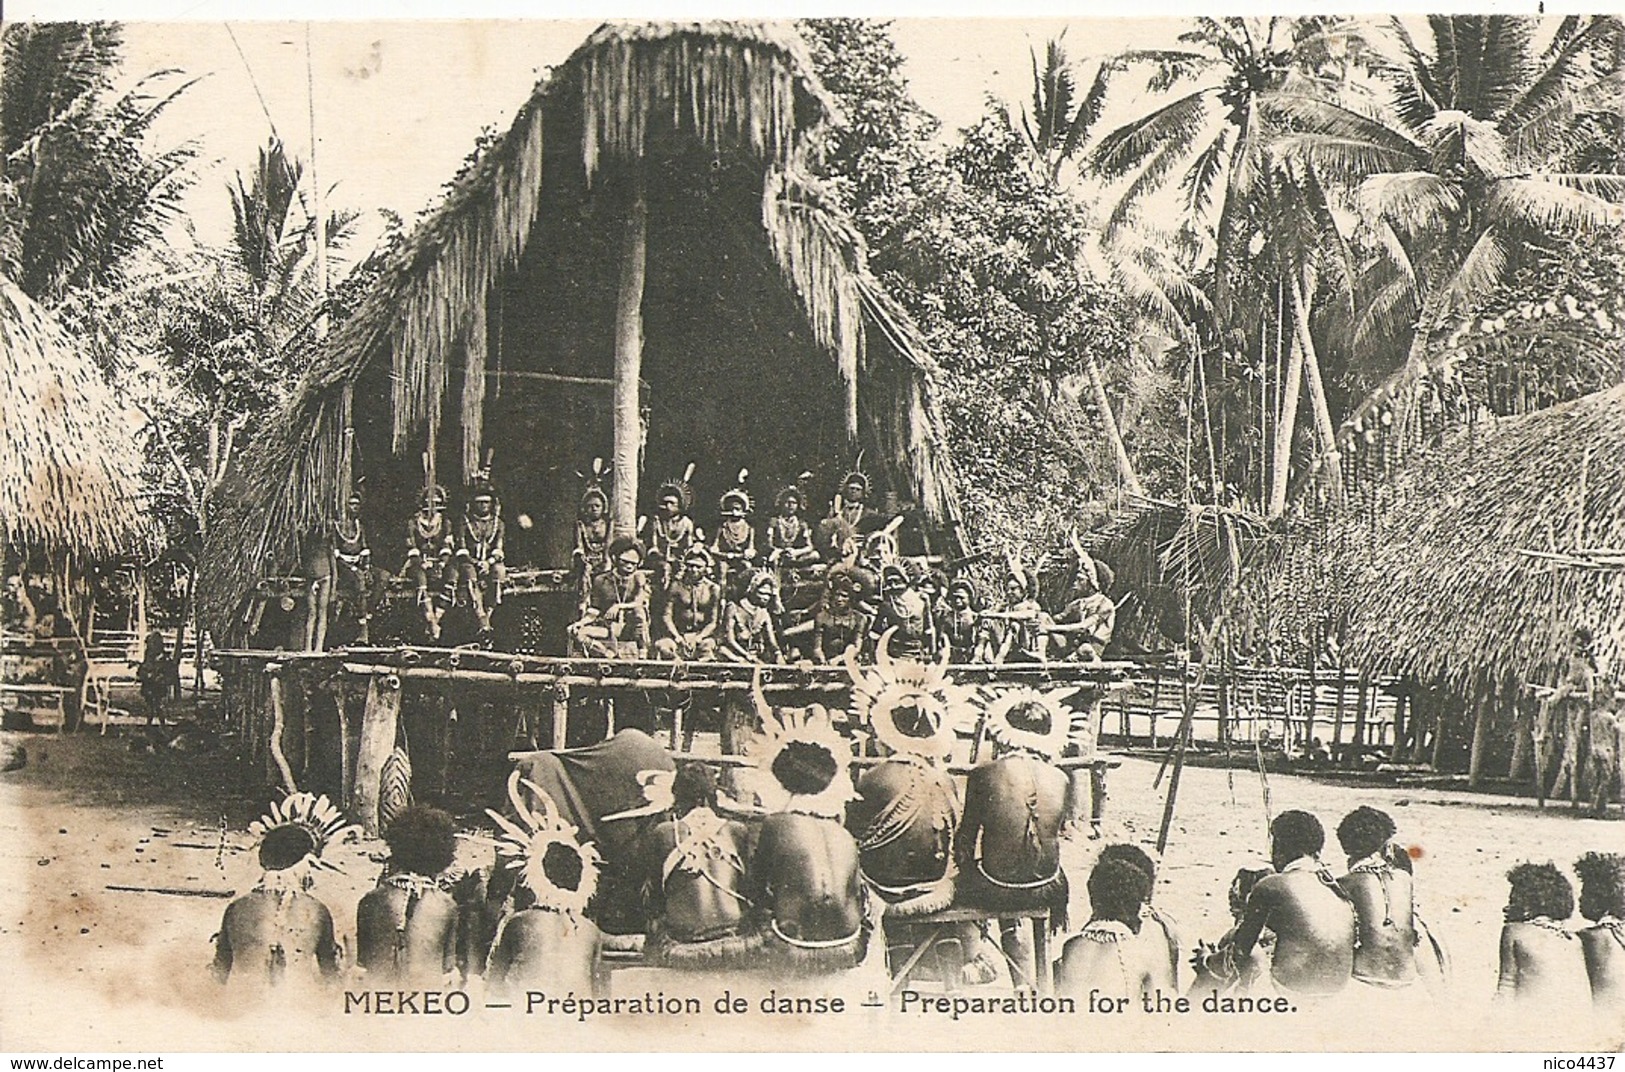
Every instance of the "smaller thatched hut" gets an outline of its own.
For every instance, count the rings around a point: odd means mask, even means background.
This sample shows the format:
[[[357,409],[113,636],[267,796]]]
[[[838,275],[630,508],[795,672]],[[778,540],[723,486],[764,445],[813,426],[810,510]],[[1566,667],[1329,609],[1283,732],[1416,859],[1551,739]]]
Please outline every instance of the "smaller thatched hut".
[[[75,347],[60,325],[11,281],[0,276],[0,528],[3,532],[6,576],[12,576],[21,567],[48,571],[66,591],[91,563],[147,549],[152,534],[142,505],[141,460],[136,434],[141,420],[122,404],[91,361]]]
[[[1625,385],[1523,416],[1483,420],[1459,430],[1437,448],[1412,460],[1401,474],[1310,535],[1293,541],[1261,598],[1272,628],[1288,642],[1300,642],[1328,623],[1341,634],[1343,659],[1375,674],[1396,676],[1441,704],[1440,743],[1455,735],[1445,755],[1469,753],[1474,774],[1518,762],[1529,713],[1529,686],[1557,684],[1566,666],[1576,626],[1590,628],[1601,667],[1619,667],[1625,654]]]

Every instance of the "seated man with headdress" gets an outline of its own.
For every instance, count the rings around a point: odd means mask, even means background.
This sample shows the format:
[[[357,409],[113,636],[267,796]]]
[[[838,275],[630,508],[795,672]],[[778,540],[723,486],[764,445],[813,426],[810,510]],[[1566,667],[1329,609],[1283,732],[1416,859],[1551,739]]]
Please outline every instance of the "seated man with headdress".
[[[662,619],[664,634],[654,643],[658,658],[691,661],[710,660],[716,656],[718,631],[722,616],[723,602],[720,586],[711,579],[711,558],[703,545],[695,544],[684,552],[679,573],[666,589]]]
[[[936,657],[938,642],[931,606],[910,581],[904,568],[898,564],[884,566],[880,575],[881,599],[868,631],[867,650],[873,658],[884,635],[890,637],[888,654],[894,658],[925,662]]]
[[[817,561],[819,556],[813,545],[813,528],[801,514],[803,500],[800,488],[793,484],[781,489],[775,501],[775,515],[768,521],[767,531],[769,551],[768,564],[781,569],[796,568],[809,565]]]
[[[502,602],[502,588],[506,581],[505,550],[505,524],[501,515],[501,503],[485,471],[476,473],[469,487],[469,498],[458,528],[456,564],[460,597],[468,600],[481,633],[489,633],[491,608]]]
[[[1241,966],[1252,962],[1253,949],[1266,929],[1275,934],[1267,978],[1241,981],[1246,988],[1307,1000],[1339,993],[1351,982],[1359,927],[1352,903],[1318,856],[1324,844],[1324,829],[1314,815],[1296,809],[1278,814],[1270,826],[1271,860],[1275,873],[1262,878],[1250,892],[1242,922],[1203,967],[1224,979],[1234,979],[1241,975]]]
[[[852,969],[864,959],[871,929],[857,843],[841,822],[847,802],[854,796],[849,771],[851,746],[834,728],[827,711],[817,704],[802,710],[769,708],[758,687],[752,692],[767,738],[759,755],[760,795],[769,814],[763,822],[749,870],[748,895],[763,913],[762,936],[767,962],[785,975],[816,975]]]
[[[444,608],[456,575],[451,565],[455,544],[453,528],[445,512],[446,494],[444,489],[436,485],[424,491],[419,509],[407,524],[407,553],[402,574],[412,583],[431,640],[439,639]],[[431,592],[431,585],[437,583],[442,587],[438,593]]]
[[[621,535],[610,542],[608,550],[612,566],[592,580],[586,609],[582,617],[569,628],[570,636],[584,653],[593,657],[620,659],[647,659],[650,647],[649,581],[642,569],[645,551],[641,541]]]
[[[758,556],[755,540],[755,530],[750,519],[753,505],[749,493],[740,485],[722,495],[719,504],[719,520],[712,538],[711,549],[725,594],[731,597],[736,596],[735,579],[753,568]],[[746,473],[742,469],[739,482],[743,484]]]
[[[333,550],[336,567],[335,592],[351,609],[356,618],[356,642],[364,645],[369,642],[371,614],[379,599],[381,587],[378,571],[374,569],[369,545],[361,514],[363,500],[359,492],[352,492],[348,497],[343,515],[334,520],[332,530]]]
[[[1044,660],[1043,631],[1048,619],[1036,597],[1036,577],[1013,558],[1009,564],[1004,583],[1006,606],[1003,611],[984,612],[982,618],[998,623],[998,643],[991,661],[1000,664],[1017,664],[1040,663]]]
[[[774,618],[774,609],[778,601],[778,580],[776,574],[766,569],[758,569],[748,575],[741,598],[726,604],[723,614],[719,652],[725,660],[746,663],[776,663],[782,661],[782,651]]]
[[[830,516],[840,520],[854,533],[861,537],[868,534],[878,522],[878,516],[869,501],[871,488],[869,479],[862,471],[854,470],[844,478],[841,488],[833,498]]]
[[[584,611],[589,601],[592,581],[609,568],[610,527],[607,495],[595,478],[584,491],[579,503],[572,551],[572,562],[577,588],[579,609]]]
[[[814,612],[812,624],[812,658],[817,664],[828,665],[843,661],[849,653],[860,649],[868,630],[868,617],[857,607],[862,583],[851,566],[838,565],[831,568],[825,578],[825,592]]]
[[[752,905],[746,894],[746,863],[752,855],[751,830],[743,823],[725,818],[717,813],[718,790],[713,772],[701,763],[682,764],[674,775],[656,774],[656,778],[669,781],[669,817],[651,830],[639,846],[650,926],[644,952],[648,961],[661,967],[715,970],[745,966],[760,952],[761,936],[753,932]]]
[[[941,631],[948,650],[951,663],[962,665],[980,661],[977,656],[979,643],[986,629],[980,616],[981,598],[974,581],[966,577],[958,577],[948,584],[946,594],[946,612],[943,616]]]
[[[274,804],[267,814],[249,826],[249,833],[260,838],[258,854],[263,873],[253,889],[227,906],[216,941],[213,971],[218,981],[259,986],[317,982],[337,978],[342,957],[329,908],[309,892],[314,883],[314,869],[327,866],[320,858],[328,845],[357,832],[326,797],[297,792]]]
[[[975,768],[966,779],[963,821],[956,836],[955,854],[959,869],[959,900],[966,905],[991,909],[1048,908],[1051,931],[1066,927],[1068,883],[1061,866],[1059,837],[1065,810],[1068,784],[1064,773],[1052,765],[1065,743],[1069,723],[1055,696],[1023,688],[1010,690],[986,712],[986,729],[994,746],[994,759]],[[1026,974],[1016,985],[1032,985],[1036,982],[1031,951],[1023,949],[1018,928],[1011,921],[1003,926],[1003,943],[1007,957]]]
[[[867,723],[884,759],[859,776],[856,799],[847,808],[847,826],[858,839],[863,876],[888,905],[887,916],[926,915],[949,907],[954,895],[953,843],[960,816],[958,791],[946,767],[958,739],[949,709],[951,685],[945,679],[946,664],[896,663],[887,655],[873,668],[860,672],[854,663],[854,706],[860,719]]]
[[[1105,568],[1075,544],[1078,561],[1078,571],[1071,599],[1044,629],[1045,659],[1055,662],[1099,663],[1115,629],[1116,603],[1105,593],[1101,574]]]
[[[663,588],[671,583],[692,547],[703,546],[700,533],[691,517],[692,493],[689,485],[695,466],[690,462],[681,479],[667,480],[657,489],[655,509],[651,523],[649,547],[649,563],[657,585]]]
[[[1150,894],[1150,880],[1143,870],[1123,859],[1101,855],[1086,881],[1092,916],[1080,932],[1066,942],[1057,969],[1056,992],[1083,998],[1098,991],[1106,997],[1128,999],[1133,1007],[1139,1007],[1142,996],[1161,991],[1174,994],[1175,983],[1163,934],[1145,928],[1143,910]]]
[[[508,792],[518,818],[517,822],[488,809],[502,833],[497,849],[499,864],[517,876],[511,911],[500,922],[485,977],[498,992],[539,988],[590,996],[594,989],[594,969],[602,936],[586,912],[597,886],[600,860],[594,844],[579,842],[577,828],[568,822],[545,792],[515,771],[509,777]]]
[[[382,983],[397,981],[435,983],[455,970],[459,908],[445,885],[445,873],[452,865],[456,846],[452,816],[436,807],[411,806],[396,816],[382,834],[391,854],[376,888],[364,895],[357,906],[357,966]]]

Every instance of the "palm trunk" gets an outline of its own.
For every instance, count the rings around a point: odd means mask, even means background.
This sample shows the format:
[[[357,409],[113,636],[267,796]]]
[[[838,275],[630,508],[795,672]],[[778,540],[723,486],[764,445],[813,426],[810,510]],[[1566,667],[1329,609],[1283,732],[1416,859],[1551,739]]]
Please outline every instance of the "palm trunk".
[[[1143,498],[1146,493],[1136,474],[1106,392],[1103,375],[1097,359],[1093,354],[1089,354],[1084,361],[1104,430],[1113,449],[1117,470],[1129,492]]]
[[[1288,366],[1281,387],[1280,409],[1277,418],[1272,485],[1268,515],[1272,519],[1281,517],[1285,511],[1294,434],[1305,360],[1304,350],[1299,335],[1295,331],[1291,338]]]
[[[635,160],[630,169],[626,214],[621,245],[621,260],[614,329],[613,408],[613,433],[611,510],[612,532],[619,536],[635,536],[641,436],[640,384],[643,337],[642,305],[644,294],[647,248],[647,207],[641,163]]]
[[[1292,277],[1295,312],[1295,331],[1299,344],[1303,350],[1312,409],[1318,434],[1324,449],[1324,458],[1334,496],[1341,499],[1340,453],[1337,448],[1336,431],[1332,422],[1316,350],[1310,329],[1309,312],[1299,277],[1295,272]]]

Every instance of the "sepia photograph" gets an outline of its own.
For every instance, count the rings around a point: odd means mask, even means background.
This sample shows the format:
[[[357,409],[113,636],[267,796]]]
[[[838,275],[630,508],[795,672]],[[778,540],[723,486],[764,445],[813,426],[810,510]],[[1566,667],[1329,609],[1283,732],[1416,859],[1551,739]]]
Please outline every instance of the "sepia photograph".
[[[1536,1052],[1610,1066],[1625,1038],[1625,28],[1618,15],[1167,15],[1118,9],[1115,17],[292,21],[6,21],[0,33],[0,958],[9,966],[0,1051],[27,1053],[585,1051]]]

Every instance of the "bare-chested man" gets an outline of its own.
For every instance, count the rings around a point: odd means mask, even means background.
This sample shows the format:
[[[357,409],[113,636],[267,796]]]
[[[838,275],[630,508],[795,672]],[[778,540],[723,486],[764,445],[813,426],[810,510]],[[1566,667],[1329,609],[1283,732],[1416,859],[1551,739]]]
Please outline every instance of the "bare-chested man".
[[[1348,872],[1337,881],[1353,904],[1359,928],[1352,978],[1371,987],[1389,989],[1407,988],[1418,982],[1417,955],[1420,938],[1414,915],[1414,891],[1410,871],[1395,865],[1390,840],[1397,829],[1389,815],[1363,805],[1347,814],[1337,827],[1337,838],[1348,860]]]
[[[1172,994],[1174,986],[1166,940],[1160,930],[1145,927],[1142,913],[1152,886],[1145,872],[1127,860],[1102,856],[1091,872],[1087,885],[1091,909],[1090,921],[1065,945],[1057,971],[1057,993],[1083,998],[1097,990],[1107,997],[1127,999],[1138,1008],[1141,996],[1160,990]]]
[[[778,582],[774,572],[763,569],[752,572],[747,579],[742,600],[726,604],[722,621],[722,636],[718,649],[725,660],[748,663],[775,663],[781,661],[782,654],[772,610],[778,599]]]
[[[1066,927],[1068,881],[1061,866],[1059,837],[1065,811],[1068,783],[1064,773],[1052,765],[1065,743],[1068,725],[1066,714],[1050,697],[1022,688],[1003,696],[987,714],[987,730],[994,744],[995,758],[971,771],[966,781],[964,814],[955,841],[955,856],[959,866],[959,898],[966,905],[989,908],[1048,908],[1052,932]],[[1025,949],[1018,928],[1012,922],[1003,928],[1002,941],[1007,958],[1024,974],[1017,986],[1037,984],[1032,952]]]
[[[1581,945],[1564,924],[1575,910],[1572,884],[1552,863],[1537,864],[1526,862],[1513,867],[1507,874],[1510,887],[1500,942],[1500,967],[1496,995],[1497,1001],[1553,1012],[1571,1010],[1587,1002],[1590,990]]]
[[[658,658],[688,661],[700,661],[714,658],[717,650],[716,634],[720,623],[722,608],[721,588],[710,576],[712,560],[703,545],[695,545],[687,549],[681,563],[681,571],[666,590],[662,619],[664,634],[654,643]]]
[[[1588,853],[1575,862],[1574,868],[1581,880],[1579,911],[1592,925],[1580,931],[1579,936],[1590,982],[1593,1004],[1600,1009],[1625,1012],[1625,855]]]
[[[647,658],[650,648],[650,607],[649,578],[642,568],[645,555],[644,544],[634,538],[622,536],[611,540],[608,550],[612,567],[592,580],[586,608],[581,618],[569,627],[571,637],[585,654],[595,657],[630,659]]]
[[[455,837],[452,816],[436,808],[413,806],[399,813],[382,834],[390,850],[389,860],[376,888],[362,897],[357,908],[357,965],[381,985],[396,981],[432,984],[443,980],[455,969],[458,905],[442,883],[455,855]]]
[[[504,833],[498,847],[498,859],[504,867],[518,874],[511,911],[500,923],[485,977],[497,991],[539,988],[590,996],[594,988],[594,968],[601,939],[598,928],[584,913],[597,887],[600,859],[594,845],[579,843],[576,828],[567,822],[544,791],[522,779],[517,769],[509,777],[509,795],[519,822],[487,810]]]
[[[853,968],[865,957],[871,928],[857,842],[843,824],[846,803],[854,796],[849,770],[851,744],[834,730],[827,712],[816,704],[803,711],[773,711],[758,690],[752,693],[769,743],[762,752],[763,798],[773,812],[763,821],[749,869],[749,894],[764,916],[762,935],[767,956],[774,967],[788,975],[819,975]]]
[[[1352,978],[1357,930],[1354,908],[1318,856],[1324,844],[1324,829],[1315,815],[1291,809],[1278,815],[1271,825],[1271,861],[1276,873],[1260,880],[1249,895],[1244,919],[1229,940],[1228,950],[1235,963],[1246,962],[1265,927],[1275,933],[1275,944],[1270,960],[1270,983],[1288,996],[1316,997],[1334,994],[1344,989]]]
[[[639,858],[643,861],[651,924],[645,953],[650,961],[664,967],[719,970],[744,966],[760,948],[759,937],[750,933],[752,905],[746,890],[746,864],[752,853],[750,830],[742,823],[722,817],[717,811],[717,788],[713,774],[703,764],[680,765],[672,782],[673,817],[651,830],[640,847]]]
[[[307,985],[336,978],[340,969],[341,952],[335,938],[334,921],[328,907],[310,893],[316,862],[326,845],[353,831],[327,798],[299,792],[275,804],[269,813],[250,826],[250,832],[261,837],[258,854],[263,873],[256,887],[227,906],[217,938],[213,972],[220,982],[258,987],[281,985]]]

